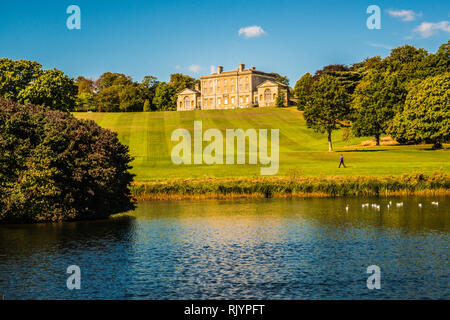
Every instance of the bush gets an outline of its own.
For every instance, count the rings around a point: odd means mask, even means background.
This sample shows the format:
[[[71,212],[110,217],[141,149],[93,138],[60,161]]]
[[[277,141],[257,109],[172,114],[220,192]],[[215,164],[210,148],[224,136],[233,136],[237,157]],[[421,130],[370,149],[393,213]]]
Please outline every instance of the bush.
[[[132,209],[136,206],[130,192],[130,186],[134,176],[129,173],[131,158],[128,152],[128,147],[119,142],[116,134],[97,125],[93,121],[79,120],[66,112],[54,111],[44,107],[29,105],[23,106],[8,100],[0,99],[0,222],[42,222],[105,218],[110,215]]]

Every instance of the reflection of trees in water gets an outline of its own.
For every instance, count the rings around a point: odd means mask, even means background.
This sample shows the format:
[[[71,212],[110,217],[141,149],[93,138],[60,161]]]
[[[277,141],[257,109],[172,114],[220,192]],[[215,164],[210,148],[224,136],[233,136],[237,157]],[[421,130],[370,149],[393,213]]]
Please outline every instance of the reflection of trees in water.
[[[102,298],[106,289],[110,290],[108,294],[111,299],[123,297],[124,289],[130,278],[128,272],[134,253],[133,248],[135,220],[128,217],[116,219],[48,224],[18,225],[0,225],[0,289],[7,299],[62,299],[66,298],[75,299]],[[66,271],[67,267],[73,264],[80,266],[82,277],[82,290],[69,291],[65,285],[68,275]]]
[[[435,231],[448,232],[450,224],[450,199],[443,197],[432,197],[348,198],[338,197],[340,198],[276,199],[203,200],[199,201],[181,201],[151,202],[141,203],[135,212],[135,216],[153,219],[170,218],[184,218],[181,222],[200,223],[218,227],[237,225],[262,226],[268,223],[274,225],[281,225],[303,223],[307,222],[312,225],[321,226],[326,226],[330,232],[335,231],[338,236],[342,230],[351,227],[356,227],[370,231],[380,227],[396,229],[402,232],[411,233]],[[377,203],[381,208],[379,212],[369,207],[364,209],[360,206],[364,203]],[[436,199],[440,202],[439,207],[434,207],[429,204]],[[400,208],[395,207],[395,202],[404,202],[404,206]],[[387,205],[390,200],[392,204],[388,210]],[[344,210],[348,203],[349,211]],[[419,208],[418,203],[422,203],[423,207]]]

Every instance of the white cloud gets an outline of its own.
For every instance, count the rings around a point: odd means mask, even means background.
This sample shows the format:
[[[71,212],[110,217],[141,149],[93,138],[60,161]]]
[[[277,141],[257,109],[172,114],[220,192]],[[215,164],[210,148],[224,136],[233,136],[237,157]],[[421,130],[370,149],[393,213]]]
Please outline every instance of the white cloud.
[[[198,73],[202,70],[201,66],[197,65],[190,65],[188,68],[188,70],[192,72],[193,73]]]
[[[439,31],[443,31],[449,33],[450,33],[450,22],[448,21],[443,21],[435,23],[429,22],[424,22],[422,23],[416,28],[412,31],[419,33],[422,37],[426,38],[431,36],[438,32]]]
[[[239,33],[238,31],[239,36],[243,36],[242,35],[247,38],[258,37],[267,33],[259,26],[247,26],[249,27],[244,27],[239,29]]]
[[[176,65],[175,68],[176,70],[180,70],[181,68],[181,66],[180,65]]]
[[[211,74],[215,73],[216,69],[214,65],[211,65],[210,68],[210,72]]]
[[[422,13],[416,13],[412,10],[387,10],[388,14],[393,17],[398,18],[400,18],[400,20],[406,22],[410,21],[414,21],[417,17],[421,17],[422,15]]]

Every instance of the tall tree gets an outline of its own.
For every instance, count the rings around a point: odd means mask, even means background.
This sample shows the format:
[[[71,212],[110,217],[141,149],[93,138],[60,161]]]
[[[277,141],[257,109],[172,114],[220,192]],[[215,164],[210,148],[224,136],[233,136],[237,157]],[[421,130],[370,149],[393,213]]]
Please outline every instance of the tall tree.
[[[174,99],[178,93],[175,89],[171,84],[164,82],[160,82],[156,88],[155,95],[153,99],[153,104],[155,105],[156,109],[161,111],[176,110],[176,99]]]
[[[309,72],[305,74],[297,81],[297,82],[294,88],[294,92],[297,99],[297,106],[299,110],[304,110],[305,106],[306,105],[310,95],[312,86],[314,82],[314,81],[310,73]]]
[[[96,95],[96,101],[97,107],[99,112],[120,112],[120,99],[119,95],[122,87],[118,85],[114,85],[103,89],[99,91]]]
[[[333,152],[332,143],[332,131],[336,130],[343,126],[350,112],[350,96],[340,82],[334,77],[326,74],[321,76],[319,81],[315,82],[312,88],[311,96],[305,109],[304,114],[308,127],[312,128],[316,131],[321,133],[326,132],[329,146],[329,152]]]
[[[122,88],[119,94],[119,98],[120,102],[119,107],[121,111],[127,111],[125,112],[134,111],[143,111],[143,107],[144,101],[143,94],[138,84],[129,84]]]
[[[147,106],[144,105],[144,111],[149,111],[156,110],[156,108],[153,104],[152,102],[155,95],[156,87],[158,86],[159,82],[156,77],[152,76],[145,76],[143,80],[140,85],[142,93],[143,93],[143,98],[145,99]]]
[[[276,104],[275,102],[276,107],[277,107],[281,108],[285,106],[285,96],[283,92],[279,86],[276,100]]]
[[[105,72],[97,79],[96,84],[98,90],[101,90],[115,85],[124,86],[132,83],[133,82],[131,77],[125,75],[120,73],[117,73]]]
[[[27,103],[47,106],[54,110],[70,111],[74,110],[77,93],[77,88],[73,79],[63,74],[63,72],[56,69],[45,71],[42,75],[32,82],[23,90],[19,93],[18,100],[22,103]]]
[[[380,145],[380,136],[387,132],[389,122],[395,115],[397,99],[395,99],[396,94],[392,91],[399,88],[395,83],[395,74],[389,75],[385,72],[381,72],[374,70],[370,70],[361,83],[357,87],[354,93],[352,106],[355,111],[354,120],[352,127],[354,134],[358,137],[371,135],[375,137],[376,145]]]
[[[22,60],[16,61],[5,58],[0,58],[0,96],[17,102],[19,93],[27,87],[30,83],[38,78],[43,72],[39,63],[32,61]]]
[[[402,142],[424,142],[433,143],[434,148],[442,148],[442,143],[450,141],[450,71],[444,74],[427,78],[411,89],[407,96],[403,112],[396,115],[391,128],[391,134],[397,139]]]

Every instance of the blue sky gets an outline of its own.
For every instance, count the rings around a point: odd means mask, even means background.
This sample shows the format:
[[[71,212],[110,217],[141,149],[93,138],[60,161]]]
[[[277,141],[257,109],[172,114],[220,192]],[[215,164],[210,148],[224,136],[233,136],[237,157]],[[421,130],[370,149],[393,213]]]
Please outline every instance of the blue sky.
[[[241,62],[267,72],[276,72],[288,76],[292,87],[298,78],[306,72],[314,72],[325,65],[338,63],[349,64],[374,55],[387,56],[393,47],[409,44],[435,52],[439,46],[450,38],[450,4],[449,0],[429,1],[327,1],[243,0],[175,1],[171,0],[121,1],[96,1],[73,0],[69,1],[21,0],[9,1],[1,0],[0,5],[0,57],[35,60],[41,63],[46,69],[55,67],[74,77],[81,75],[95,78],[105,71],[126,73],[139,82],[146,75],[153,75],[164,81],[168,79],[171,73],[180,72],[196,77],[210,73],[211,66],[223,65],[225,70],[235,69]],[[81,8],[81,30],[68,30],[66,26],[66,8],[73,3]],[[381,10],[381,30],[369,30],[365,24],[369,14],[365,12],[369,5],[378,5]]]

